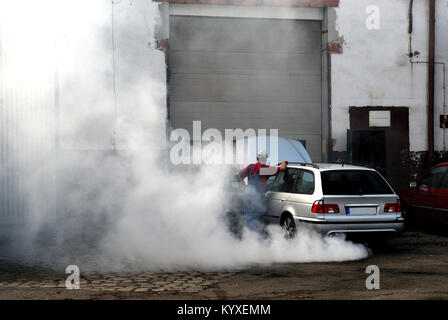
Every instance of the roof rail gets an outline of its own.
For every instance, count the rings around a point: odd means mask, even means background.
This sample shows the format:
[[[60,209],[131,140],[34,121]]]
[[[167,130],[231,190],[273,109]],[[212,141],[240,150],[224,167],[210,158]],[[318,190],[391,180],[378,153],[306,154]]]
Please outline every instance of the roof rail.
[[[342,165],[343,168],[345,164],[346,165],[350,165],[364,167],[372,169],[372,167],[364,164],[361,164],[349,162],[332,162],[329,164],[333,164]]]
[[[305,166],[310,166],[314,168],[319,169],[319,166],[317,164],[313,163],[309,163],[293,162],[288,162],[288,164],[293,164]]]

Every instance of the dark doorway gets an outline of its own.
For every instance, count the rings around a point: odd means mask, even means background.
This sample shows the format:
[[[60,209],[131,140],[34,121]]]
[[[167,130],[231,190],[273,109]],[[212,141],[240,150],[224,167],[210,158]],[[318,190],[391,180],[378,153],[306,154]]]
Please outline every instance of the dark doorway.
[[[369,130],[349,130],[349,138],[348,149],[350,162],[356,164],[362,164],[374,168],[383,174],[387,176],[386,153],[386,142],[385,133],[383,130],[379,131]]]
[[[347,136],[347,147],[349,160],[353,163],[366,165],[374,168],[381,172],[392,185],[396,191],[409,184],[409,112],[407,107],[350,107],[349,111],[350,115],[350,129]],[[374,126],[370,118],[372,111],[387,111],[390,115],[390,120],[388,124],[383,126]]]

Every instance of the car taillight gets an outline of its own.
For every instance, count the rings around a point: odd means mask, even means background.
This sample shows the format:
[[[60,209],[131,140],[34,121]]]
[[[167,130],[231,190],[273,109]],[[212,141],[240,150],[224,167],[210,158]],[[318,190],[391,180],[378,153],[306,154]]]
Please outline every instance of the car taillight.
[[[401,212],[401,207],[400,202],[395,202],[397,203],[386,203],[384,207],[384,212],[392,213],[397,212]]]
[[[331,213],[329,214],[335,213],[339,213],[339,206],[336,204],[329,204],[323,203],[325,202],[321,200],[313,202],[312,211],[314,213]]]

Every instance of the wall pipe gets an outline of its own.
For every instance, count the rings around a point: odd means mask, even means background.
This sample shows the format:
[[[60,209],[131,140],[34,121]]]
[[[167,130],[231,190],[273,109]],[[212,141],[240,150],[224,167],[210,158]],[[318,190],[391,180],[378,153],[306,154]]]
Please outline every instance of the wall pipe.
[[[445,62],[434,62],[435,65],[442,65],[443,75],[443,84],[442,88],[443,92],[443,115],[447,114],[446,113],[446,66]],[[419,64],[429,64],[429,62],[427,61],[412,61],[412,63]],[[445,133],[444,131],[443,139],[443,143],[444,151],[446,151]]]
[[[429,29],[428,68],[428,116],[427,120],[428,132],[428,166],[432,166],[434,159],[434,102],[435,80],[435,0],[429,0]]]
[[[408,12],[408,32],[409,36],[408,47],[408,54],[411,59],[412,57],[412,42],[413,24],[413,0],[410,0]]]
[[[443,114],[445,117],[446,113],[446,64],[443,62],[434,62],[437,64],[441,64],[443,67]],[[444,126],[443,135],[443,148],[444,154],[446,151],[446,139],[445,135],[446,131]]]

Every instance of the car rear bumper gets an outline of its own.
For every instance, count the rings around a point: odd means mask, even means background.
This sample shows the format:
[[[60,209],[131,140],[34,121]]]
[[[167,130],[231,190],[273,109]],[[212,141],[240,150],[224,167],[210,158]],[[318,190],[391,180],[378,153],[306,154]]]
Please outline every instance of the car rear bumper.
[[[304,220],[296,217],[295,219],[296,225],[305,225],[325,235],[328,235],[340,233],[378,233],[397,234],[403,231],[404,223],[404,218],[398,218],[393,221],[389,221],[359,222],[355,223],[351,222],[343,223],[345,222],[340,222],[336,223],[323,220],[313,220],[315,221]]]

